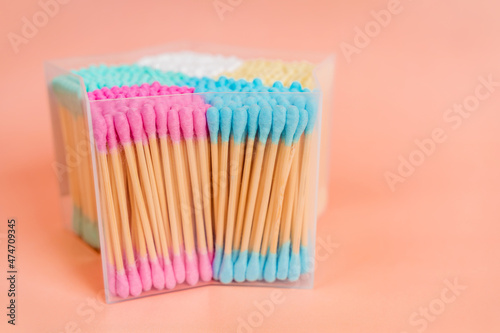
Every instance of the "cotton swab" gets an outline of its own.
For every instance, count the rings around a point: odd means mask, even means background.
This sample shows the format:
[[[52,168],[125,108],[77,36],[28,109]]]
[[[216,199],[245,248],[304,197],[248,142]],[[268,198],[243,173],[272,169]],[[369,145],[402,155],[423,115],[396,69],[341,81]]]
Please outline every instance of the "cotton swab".
[[[285,189],[291,165],[290,161],[293,161],[293,155],[295,151],[292,147],[293,136],[297,128],[299,120],[299,111],[295,106],[287,107],[286,118],[286,122],[283,134],[283,150],[281,154],[275,174],[273,190],[271,194],[268,214],[271,215],[269,227],[270,233],[266,242],[263,241],[261,245],[261,253],[262,259],[267,254],[265,261],[263,276],[267,282],[273,282],[276,276],[277,252],[278,239],[283,203]],[[268,243],[270,239],[270,247],[268,252]]]
[[[304,132],[304,146],[301,158],[300,174],[299,187],[297,201],[293,214],[294,218],[292,229],[292,253],[290,257],[290,262],[288,278],[292,281],[296,281],[299,277],[301,272],[301,261],[303,262],[302,266],[307,264],[306,260],[300,258],[308,258],[307,247],[307,226],[304,218],[304,214],[308,176],[310,160],[309,161],[312,144],[312,136],[316,120],[318,110],[315,101],[310,98],[307,102],[302,98],[297,98],[293,104],[300,108],[305,106],[308,115],[308,122]],[[301,249],[301,242],[303,245],[303,249]]]
[[[264,105],[260,111],[258,120],[259,124],[259,128],[258,141],[251,173],[250,182],[247,197],[247,203],[244,215],[242,236],[239,255],[234,267],[234,277],[235,281],[240,282],[244,281],[247,274],[247,263],[248,265],[248,269],[254,269],[255,265],[254,264],[250,265],[248,262],[249,253],[248,253],[252,227],[252,223],[254,215],[254,210],[257,198],[257,194],[259,183],[266,145],[273,121],[273,113],[271,107],[268,105]],[[250,253],[250,257],[254,259],[254,252]],[[250,276],[257,274],[259,272],[251,272]],[[257,251],[257,267],[258,265],[258,253]]]
[[[237,197],[239,189],[238,185],[240,174],[239,175],[240,153],[243,139],[243,135],[246,128],[247,120],[247,112],[245,108],[239,107],[234,110],[232,120],[232,144],[232,150],[230,155],[231,159],[230,166],[229,192],[228,207],[225,233],[224,254],[219,276],[221,282],[228,283],[233,280],[233,254],[232,250],[234,226],[236,215]]]
[[[181,210],[181,216],[184,239],[185,247],[185,256],[186,280],[188,284],[193,285],[197,283],[199,279],[198,260],[195,250],[194,241],[193,226],[191,208],[191,202],[189,190],[187,183],[188,178],[185,172],[183,152],[182,150],[180,120],[179,119],[179,105],[173,105],[168,112],[168,127],[174,153],[175,166],[178,182]]]
[[[213,264],[213,275],[214,279],[219,279],[219,272],[222,260],[225,225],[226,216],[227,200],[228,193],[227,189],[228,185],[227,173],[229,149],[229,138],[231,133],[232,111],[229,107],[222,107],[220,111],[220,124],[221,142],[220,159],[218,180],[219,182],[219,188],[218,217],[216,227],[216,246]]]
[[[241,183],[240,194],[238,202],[238,206],[237,215],[233,245],[233,248],[239,251],[241,241],[243,225],[243,221],[245,214],[245,207],[247,199],[248,190],[248,186],[254,151],[254,143],[258,128],[258,120],[260,108],[256,103],[256,98],[250,97],[246,100],[246,105],[249,106],[248,111],[248,128],[245,152],[243,172]]]
[[[213,202],[214,218],[217,223],[218,219],[218,190],[219,182],[218,178],[219,164],[218,142],[219,132],[219,110],[215,107],[210,107],[206,113],[207,120],[207,124],[209,128],[210,138],[211,159],[212,173],[212,180]],[[217,230],[215,227],[215,233]]]
[[[121,297],[126,298],[129,294],[129,284],[123,264],[122,253],[119,241],[117,222],[112,196],[112,192],[106,153],[106,140],[107,126],[103,117],[96,112],[95,112],[92,119],[93,123],[94,135],[98,152],[98,161],[102,184],[105,207],[106,207],[106,215],[108,223],[105,227],[109,229],[111,244],[107,245],[112,247],[116,269],[116,293]]]
[[[196,154],[193,137],[194,137],[194,129],[193,110],[191,106],[185,106],[180,109],[179,114],[180,124],[187,151],[189,170],[191,178],[193,193],[197,241],[198,247],[198,256],[200,277],[202,281],[209,281],[212,277],[212,269],[207,250],[205,227],[203,215],[203,208],[202,195],[200,192],[200,184],[198,176],[198,168]]]
[[[148,215],[142,192],[141,183],[139,179],[137,164],[130,134],[130,128],[127,118],[124,113],[116,113],[114,117],[115,128],[118,134],[126,159],[133,193],[139,214],[142,230],[144,234],[145,241],[147,248],[148,256],[139,257],[140,264],[139,269],[144,290],[150,288],[150,280],[156,288],[161,288],[165,283],[164,278],[164,274],[159,263]],[[150,272],[150,276],[146,275]]]
[[[165,186],[167,195],[166,195],[172,239],[172,248],[173,256],[172,260],[174,273],[177,283],[182,284],[185,280],[185,267],[184,260],[181,248],[182,239],[180,225],[180,213],[176,198],[173,194],[178,192],[174,190],[175,186],[175,177],[171,166],[172,162],[171,154],[169,145],[167,141],[167,105],[162,101],[160,101],[155,104],[157,131],[160,144],[161,154],[162,156]]]
[[[213,229],[212,225],[213,221],[212,214],[212,199],[210,177],[210,167],[209,144],[207,140],[208,135],[206,113],[204,110],[205,106],[198,106],[193,112],[194,127],[197,140],[197,144],[199,155],[199,160],[201,165],[205,164],[205,167],[201,166],[200,169],[202,194],[205,221],[205,225],[207,241],[207,248],[209,261],[212,262],[214,254],[214,250]]]
[[[106,115],[105,119],[107,127],[107,142],[114,178],[114,182],[116,189],[117,198],[120,215],[121,229],[122,238],[126,260],[126,268],[130,289],[130,294],[133,296],[138,296],[142,290],[142,286],[135,262],[129,223],[127,201],[125,191],[124,178],[122,170],[122,163],[117,149],[118,145],[117,138],[114,126],[112,115]]]
[[[288,275],[290,248],[290,233],[293,208],[299,175],[299,155],[298,151],[300,147],[300,139],[308,122],[308,114],[306,110],[302,109],[299,112],[299,120],[296,131],[293,138],[292,147],[295,151],[292,158],[292,164],[289,177],[289,181],[286,187],[286,191],[283,209],[284,213],[279,238],[280,249],[279,250],[278,257],[277,278],[284,281]]]
[[[264,277],[267,282],[274,282],[277,272],[277,266],[276,262],[277,258],[278,240],[286,187],[295,154],[298,149],[298,140],[302,134],[307,124],[308,116],[306,111],[300,112],[294,105],[287,105],[287,123],[285,128],[284,145],[284,150],[282,156],[282,160],[277,179],[276,194],[274,198],[274,209],[269,211],[272,212],[270,235],[270,246],[264,270]],[[261,253],[268,250],[262,246]]]

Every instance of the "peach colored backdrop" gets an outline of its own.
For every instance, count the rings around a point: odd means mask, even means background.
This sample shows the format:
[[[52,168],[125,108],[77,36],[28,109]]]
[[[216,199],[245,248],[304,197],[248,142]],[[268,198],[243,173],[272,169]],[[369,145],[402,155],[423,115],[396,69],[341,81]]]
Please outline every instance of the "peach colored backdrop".
[[[92,1],[72,0],[48,10],[55,14],[46,21],[37,0],[0,1],[1,52],[0,73],[0,152],[0,332],[235,332],[395,332],[500,332],[500,195],[500,86],[494,82],[500,82],[499,3],[494,1],[411,0],[333,1],[202,0],[170,1]],[[62,227],[57,182],[50,165],[54,155],[42,62],[49,59],[126,51],[165,43],[175,40],[190,40],[254,47],[337,52],[335,111],[331,125],[331,195],[326,213],[319,219],[316,282],[314,290],[277,290],[264,288],[209,287],[107,306],[101,304],[102,277],[99,256]],[[6,324],[6,218],[16,217],[18,225],[18,317],[15,329]],[[24,16],[31,23],[36,16],[39,31],[22,31]],[[215,11],[213,3],[229,5],[224,13]],[[476,89],[489,75],[493,83]],[[385,177],[392,178],[392,190]]]

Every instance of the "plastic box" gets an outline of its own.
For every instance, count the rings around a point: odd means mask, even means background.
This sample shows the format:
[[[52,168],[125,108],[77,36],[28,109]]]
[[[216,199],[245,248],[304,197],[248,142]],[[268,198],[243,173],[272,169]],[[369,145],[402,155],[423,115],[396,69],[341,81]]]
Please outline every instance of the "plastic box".
[[[218,284],[311,288],[313,284],[315,234],[318,209],[318,179],[326,187],[328,164],[326,148],[320,146],[323,109],[331,113],[331,96],[322,95],[321,90],[332,91],[333,58],[293,56],[314,63],[314,88],[309,91],[298,86],[288,90],[279,84],[269,87],[260,80],[244,81],[226,79],[180,78],[189,84],[175,86],[152,82],[138,87],[87,89],[83,78],[69,71],[95,64],[119,65],[135,63],[144,56],[184,50],[233,56],[243,59],[265,58],[291,60],[283,55],[205,45],[175,44],[156,49],[105,57],[65,60],[46,64],[46,69],[57,157],[54,167],[60,181],[65,218],[82,238],[94,247],[101,247],[107,301],[112,302],[203,285]]]

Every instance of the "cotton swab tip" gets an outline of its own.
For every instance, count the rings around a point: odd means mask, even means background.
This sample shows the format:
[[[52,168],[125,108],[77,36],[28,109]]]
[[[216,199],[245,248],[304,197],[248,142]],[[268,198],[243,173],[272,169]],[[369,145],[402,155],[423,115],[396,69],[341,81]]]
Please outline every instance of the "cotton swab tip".
[[[121,144],[127,144],[131,142],[130,126],[129,125],[127,117],[122,113],[119,113],[114,116],[114,119],[115,129],[118,134]]]
[[[238,257],[234,265],[234,280],[238,282],[243,282],[245,279],[247,265],[248,259],[248,251],[243,251],[241,252],[240,252]]]
[[[308,122],[308,114],[306,110],[304,109],[300,109],[299,114],[299,121],[294,135],[293,140],[294,143],[298,142],[306,127]]]
[[[179,115],[179,107],[178,105],[174,105],[169,111],[167,117],[167,123],[170,136],[172,141],[175,142],[179,142],[181,139],[181,133]]]
[[[193,112],[193,117],[195,133],[197,138],[200,139],[204,139],[206,138],[208,134],[207,127],[207,122],[206,115],[203,108],[201,107],[197,107]]]
[[[176,280],[178,284],[182,284],[185,280],[185,268],[184,261],[181,255],[174,255],[173,258],[173,268]]]
[[[144,135],[143,123],[142,118],[139,112],[135,109],[129,109],[126,114],[134,142],[139,143],[143,141],[143,133]]]
[[[272,126],[273,120],[273,113],[271,107],[267,104],[263,104],[260,111],[259,118],[259,140],[262,144],[266,142],[269,135],[270,130]]]
[[[142,290],[142,286],[140,277],[137,268],[138,267],[134,264],[130,264],[126,267],[129,284],[130,290],[130,294],[135,297],[139,295],[140,294]]]
[[[233,270],[232,253],[228,253],[230,254],[224,254],[220,271],[219,276],[219,278],[221,282],[226,284],[232,282],[233,278]]]
[[[143,291],[147,291],[151,290],[152,286],[151,268],[147,257],[144,257],[139,259],[139,272],[142,284]]]
[[[269,253],[267,256],[264,268],[264,277],[265,281],[271,283],[275,281],[276,279],[276,271],[277,257],[276,253]]]
[[[156,119],[155,112],[152,105],[150,104],[145,104],[141,111],[142,118],[144,126],[144,129],[149,139],[150,138],[154,138],[156,134]]]
[[[219,278],[219,272],[222,260],[222,250],[220,247],[216,246],[214,259],[213,262],[212,267],[213,265],[213,278],[216,280],[220,279]]]
[[[281,246],[278,256],[278,260],[277,277],[280,280],[285,280],[288,276],[289,262],[291,245],[289,241],[287,242]]]
[[[286,108],[280,105],[277,105],[273,107],[272,119],[273,117],[272,124],[271,135],[272,141],[275,145],[278,143],[286,123]]]
[[[180,124],[182,131],[183,137],[186,139],[192,139],[194,135],[193,113],[193,108],[190,106],[185,106],[180,109],[179,114],[179,118]]]
[[[151,269],[152,282],[154,287],[159,290],[163,289],[165,286],[165,280],[164,273],[159,262],[157,258],[153,259],[150,259]]]
[[[127,276],[124,270],[123,271],[117,272],[116,279],[116,292],[119,297],[123,298],[127,298],[129,295],[129,284]]]
[[[98,112],[93,112],[92,115],[92,125],[94,137],[95,142],[97,147],[100,152],[105,152],[106,150],[106,145],[107,127],[106,122],[103,116]]]
[[[191,256],[186,255],[186,282],[190,285],[195,285],[199,280],[199,274],[197,262],[197,256],[194,254]]]
[[[300,249],[301,270],[301,274],[305,274],[309,272],[310,272],[310,263],[309,252],[308,247],[304,246],[301,246]]]
[[[239,107],[234,111],[233,115],[232,124],[233,136],[235,143],[240,144],[242,141],[244,132],[245,132],[247,121],[247,112],[245,108],[241,107]]]
[[[223,142],[228,142],[231,132],[232,116],[232,110],[228,107],[222,107],[220,111],[220,124],[221,138]]]
[[[210,281],[212,278],[212,268],[210,260],[208,253],[204,253],[206,254],[199,254],[198,257],[199,263],[200,279],[205,282]]]
[[[252,281],[252,282],[257,280],[261,274],[260,269],[260,256],[258,252],[252,252],[250,256],[250,260],[249,260],[246,274],[246,278],[248,281]]]
[[[167,109],[165,104],[160,102],[155,105],[156,117],[156,125],[157,133],[160,138],[164,138],[167,134]]]
[[[210,107],[207,111],[206,115],[207,119],[207,122],[210,134],[211,142],[214,142],[213,143],[218,141],[219,123],[219,110],[215,107]]]
[[[254,139],[257,132],[258,126],[258,120],[260,111],[260,107],[256,104],[250,104],[249,108],[248,109],[248,138],[250,139]],[[248,100],[253,97],[247,98],[247,102]]]
[[[172,264],[169,259],[164,259],[164,269],[165,285],[167,289],[173,289],[176,285],[176,280],[173,269]]]
[[[290,146],[293,140],[293,139],[299,120],[299,111],[296,107],[292,105],[288,105],[287,107],[286,118],[286,122],[284,130],[284,137],[285,145]]]

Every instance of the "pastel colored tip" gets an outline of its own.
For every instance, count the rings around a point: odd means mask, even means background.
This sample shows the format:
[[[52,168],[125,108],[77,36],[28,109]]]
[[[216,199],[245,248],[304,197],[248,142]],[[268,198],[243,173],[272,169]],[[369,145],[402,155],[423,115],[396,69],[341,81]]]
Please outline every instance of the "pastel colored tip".
[[[172,265],[172,264],[169,259],[164,259],[164,266],[163,264],[164,269],[165,285],[167,289],[173,289],[176,285],[176,279]]]
[[[293,138],[293,142],[296,143],[298,142],[302,134],[303,134],[308,122],[308,114],[306,110],[304,109],[300,109],[299,114],[299,121]]]
[[[112,295],[116,295],[116,274],[114,266],[109,263],[107,265],[107,271],[108,287],[109,291]]]
[[[127,276],[124,270],[116,273],[116,292],[119,297],[123,298],[127,298],[129,295],[129,284]]]
[[[296,131],[299,120],[299,111],[296,106],[290,105],[289,105],[285,108],[287,108],[286,117],[286,122],[284,130],[284,141],[287,146],[291,145],[293,140],[294,135]]]
[[[144,257],[139,259],[139,272],[141,280],[142,286],[143,291],[147,291],[151,290],[152,286],[152,282],[151,269],[149,261],[147,257]]]
[[[267,141],[273,121],[273,113],[271,107],[267,104],[263,104],[260,111],[259,118],[259,140],[261,143],[265,143]]]
[[[182,256],[183,255],[174,255],[172,260],[173,264],[173,268],[176,280],[178,284],[182,284],[185,280],[185,269],[184,260]]]
[[[288,274],[288,279],[291,281],[297,281],[299,277],[301,272],[300,255],[299,253],[294,253],[292,252],[290,259]]]
[[[247,121],[247,112],[245,108],[241,107],[239,107],[234,111],[233,116],[232,122],[233,138],[235,142],[235,143],[240,144],[242,141],[244,132],[245,132]]]
[[[310,264],[309,252],[308,247],[304,246],[301,246],[300,249],[301,270],[301,274],[305,274],[310,272],[311,269]]]
[[[164,289],[165,285],[165,278],[163,270],[157,258],[154,259],[150,259],[151,271],[152,280],[153,284],[154,287],[159,290]]]
[[[143,141],[143,133],[144,135],[143,123],[141,115],[136,108],[131,108],[131,109],[126,112],[128,113],[126,113],[130,128],[134,142],[138,143]]]
[[[308,98],[306,105],[306,110],[308,113],[308,123],[305,129],[305,134],[307,135],[312,133],[315,124],[318,111],[318,106],[316,100],[313,98]]]
[[[186,257],[186,282],[190,285],[195,285],[199,280],[199,274],[196,254],[193,254],[190,256],[186,254],[185,259]]]
[[[150,138],[154,138],[156,135],[156,119],[155,110],[153,109],[153,105],[152,105],[148,103],[144,105],[141,111],[142,118],[144,126],[144,129],[149,139]]]
[[[179,115],[179,107],[178,105],[174,105],[168,112],[167,117],[167,123],[170,136],[173,142],[179,142],[181,139],[181,133]]]
[[[192,139],[194,135],[193,111],[193,108],[190,106],[185,106],[180,109],[179,114],[179,118],[180,124],[182,131],[183,137],[186,139]]]
[[[276,144],[278,143],[286,123],[286,111],[285,107],[278,105],[277,105],[273,107],[272,120],[271,138],[273,143]]]
[[[249,106],[248,111],[248,138],[250,139],[254,139],[257,132],[258,126],[258,122],[260,110],[260,107],[256,104],[254,103]],[[252,97],[251,97],[247,99],[254,98]]]
[[[214,259],[212,264],[213,268],[213,278],[216,280],[220,279],[219,278],[219,272],[222,260],[222,250],[220,247],[216,246]]]
[[[206,114],[203,108],[201,107],[197,107],[193,112],[193,117],[195,133],[197,138],[200,139],[204,139],[208,136],[207,123]]]
[[[276,253],[269,253],[267,256],[264,267],[264,273],[263,273],[265,281],[270,283],[275,281],[276,279],[276,275],[277,265],[276,267],[277,261],[277,257]]]
[[[233,263],[236,261],[239,255],[239,250],[234,249],[232,252],[232,259]]]
[[[211,142],[215,143],[216,142],[218,141],[219,123],[219,110],[215,107],[211,107],[206,111],[207,122],[210,134]]]
[[[105,152],[106,150],[106,145],[107,127],[106,122],[104,118],[101,113],[97,112],[93,112],[92,115],[92,125],[94,139],[97,147],[100,152]]]
[[[200,279],[205,282],[210,281],[212,278],[212,267],[208,253],[204,253],[206,254],[198,254],[199,266]]]
[[[290,242],[286,242],[286,243],[282,245],[279,251],[278,258],[277,273],[276,275],[279,280],[286,280],[288,276],[289,263],[290,253],[291,245],[290,247]]]
[[[239,253],[238,257],[234,265],[234,280],[238,282],[243,282],[245,279],[246,271],[248,260],[248,251],[244,251]]]
[[[123,113],[117,113],[114,117],[114,119],[115,129],[122,144],[126,144],[131,142],[130,128],[129,125],[128,120],[126,117]]]
[[[249,258],[246,274],[246,279],[251,282],[255,281],[260,278],[261,273],[260,260],[260,256],[258,252],[252,252],[250,255],[250,260]]]
[[[128,279],[130,290],[130,294],[135,297],[139,295],[142,291],[142,285],[140,277],[137,268],[137,267],[134,262],[133,264],[129,264],[126,268]]]
[[[104,117],[106,122],[107,128],[107,143],[110,150],[115,149],[117,148],[118,140],[117,142],[117,137],[112,116],[109,114]]]
[[[222,283],[228,283],[232,282],[233,278],[233,270],[232,253],[228,254],[224,254],[219,274],[219,278]]]
[[[222,107],[220,111],[220,122],[221,140],[224,142],[228,142],[231,133],[232,115],[233,117],[232,110],[228,107]]]
[[[165,104],[160,102],[155,105],[156,117],[156,127],[157,133],[160,138],[164,138],[167,134],[167,108]]]

